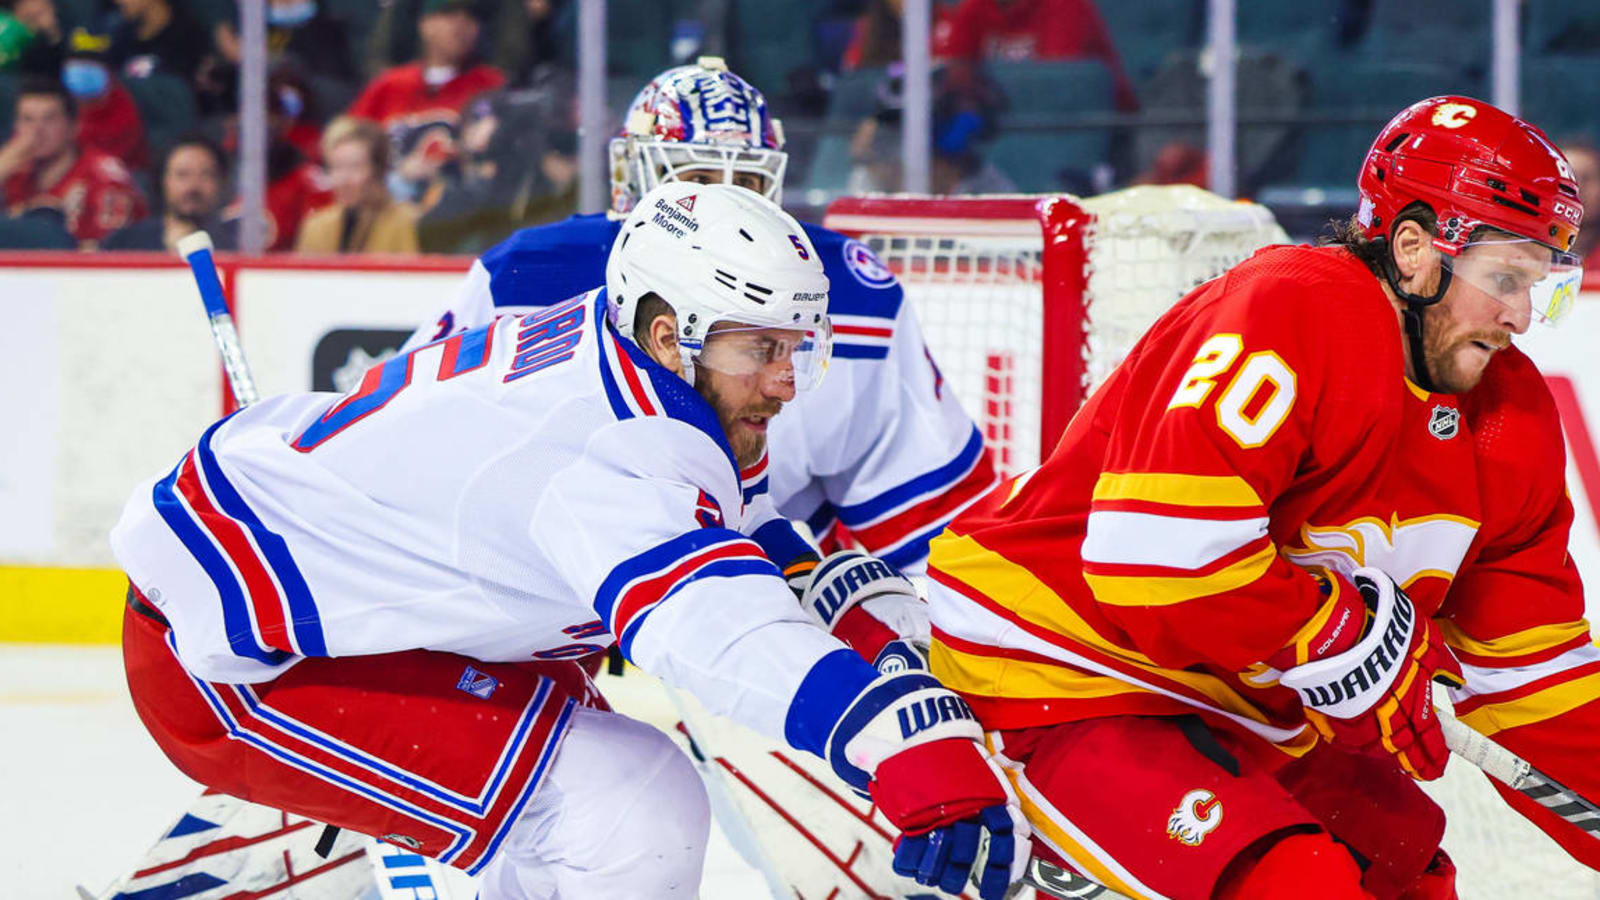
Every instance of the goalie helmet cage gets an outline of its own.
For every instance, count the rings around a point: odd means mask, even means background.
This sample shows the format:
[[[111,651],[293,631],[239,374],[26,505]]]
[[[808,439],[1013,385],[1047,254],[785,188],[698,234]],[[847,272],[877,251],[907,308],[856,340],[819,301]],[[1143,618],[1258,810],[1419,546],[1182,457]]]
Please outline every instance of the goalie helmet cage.
[[[1152,322],[1188,291],[1267,245],[1288,240],[1267,209],[1256,204],[1232,201],[1191,186],[1145,186],[1088,198],[1060,195],[961,196],[885,195],[840,198],[829,206],[822,224],[860,241],[876,255],[846,259],[850,272],[866,284],[883,284],[883,267],[898,277],[917,315],[938,373],[935,384],[952,388],[983,429],[999,468],[1012,475],[1030,468],[1048,454],[1085,396],[1107,376]],[[1479,771],[1457,759],[1441,780],[1423,786],[1448,812],[1445,846],[1458,868],[1458,888],[1463,899],[1521,896],[1600,898],[1600,875],[1573,861],[1556,844],[1502,802]],[[853,326],[846,315],[834,329],[847,341]]]

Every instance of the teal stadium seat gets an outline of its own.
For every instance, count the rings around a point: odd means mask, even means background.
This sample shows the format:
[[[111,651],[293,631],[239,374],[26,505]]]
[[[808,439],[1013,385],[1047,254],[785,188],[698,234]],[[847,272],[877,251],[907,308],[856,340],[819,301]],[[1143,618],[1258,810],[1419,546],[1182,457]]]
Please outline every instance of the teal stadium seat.
[[[194,127],[197,119],[196,99],[188,83],[180,77],[163,73],[156,73],[143,78],[128,79],[124,82],[134,100],[146,128],[149,145],[158,154],[172,140],[182,133]]]
[[[1580,137],[1600,142],[1600,55],[1549,55],[1538,58],[1524,56],[1521,72],[1521,114],[1559,142]]]
[[[1198,48],[1204,41],[1204,3],[1199,0],[1121,0],[1099,4],[1099,10],[1130,79],[1139,87],[1158,71],[1171,55]]]
[[[814,5],[810,0],[735,0],[732,12],[733,25],[729,45],[731,52],[730,67],[773,100],[789,93],[788,74],[811,63],[813,54],[812,46]]]
[[[998,62],[988,65],[988,73],[1009,100],[1009,108],[998,120],[998,134],[982,152],[1024,191],[1046,191],[1060,188],[1058,174],[1064,169],[1085,172],[1108,160],[1111,136],[1109,127],[1073,127],[1062,120],[1114,111],[1114,80],[1110,69],[1097,59],[1062,61]]]
[[[822,192],[831,197],[844,191],[851,171],[850,142],[855,127],[863,120],[875,114],[878,106],[877,92],[887,73],[880,66],[841,72],[830,96],[822,133],[816,143],[804,184],[805,190]]]
[[[679,3],[669,0],[608,0],[606,12],[607,22],[607,69],[610,74],[631,76],[640,85],[671,64],[670,49],[672,30],[677,17]]]
[[[75,250],[78,244],[59,222],[48,217],[29,215],[15,218],[0,217],[0,250]]]
[[[0,144],[10,137],[14,119],[15,107],[21,76],[13,72],[0,72]]]
[[[1480,71],[1486,69],[1491,56],[1490,42],[1491,0],[1373,0],[1366,34],[1356,47],[1356,55],[1375,62],[1431,63],[1463,70]]]
[[[1280,54],[1313,72],[1318,71],[1323,61],[1337,50],[1343,11],[1349,6],[1348,0],[1236,0],[1236,39],[1238,44]]]

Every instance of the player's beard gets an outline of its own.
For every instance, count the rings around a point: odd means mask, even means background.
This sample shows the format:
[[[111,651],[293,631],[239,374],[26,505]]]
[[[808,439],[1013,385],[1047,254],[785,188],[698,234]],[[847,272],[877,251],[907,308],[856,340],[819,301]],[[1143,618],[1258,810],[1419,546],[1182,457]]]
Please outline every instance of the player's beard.
[[[1443,310],[1439,310],[1430,321],[1425,320],[1424,341],[1424,355],[1428,373],[1436,390],[1442,393],[1459,394],[1468,392],[1478,384],[1492,356],[1477,345],[1481,342],[1497,352],[1509,346],[1510,336],[1508,332],[1493,330],[1476,331],[1463,334],[1445,334],[1443,327]]]
[[[741,469],[749,467],[760,460],[766,449],[766,432],[754,430],[739,420],[752,416],[765,416],[769,427],[772,419],[782,408],[783,402],[771,399],[736,407],[712,385],[712,378],[703,377],[703,369],[702,376],[696,378],[696,388],[713,408],[732,449],[735,460]]]

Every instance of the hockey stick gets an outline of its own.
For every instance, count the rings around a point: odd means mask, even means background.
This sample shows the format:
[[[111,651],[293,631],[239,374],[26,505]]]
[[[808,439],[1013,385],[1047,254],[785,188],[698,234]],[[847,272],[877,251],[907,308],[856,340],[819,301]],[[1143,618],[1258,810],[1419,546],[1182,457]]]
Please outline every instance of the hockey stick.
[[[213,336],[222,358],[225,373],[238,407],[244,407],[254,403],[259,396],[241,347],[236,328],[227,303],[213,257],[213,243],[207,231],[197,231],[178,240],[176,249],[189,265],[208,318]]]
[[[113,887],[114,897],[126,896],[118,887],[138,885],[128,896],[172,896],[180,884],[186,897],[194,883],[211,882],[262,891],[257,896],[276,892],[293,883],[365,858],[369,873],[356,884],[346,875],[333,882],[319,881],[316,895],[343,900],[399,900],[427,895],[444,900],[448,898],[442,865],[432,859],[354,832],[341,841],[336,829],[326,828],[314,849],[282,842],[299,838],[288,833],[314,824],[302,818],[296,826],[262,836],[215,841],[210,853],[189,851],[185,844],[197,823],[220,829],[220,823],[265,814],[269,808],[222,794],[207,792],[186,813],[184,819],[152,848],[150,857],[168,855],[176,848],[190,853],[181,859],[143,867]],[[243,408],[256,402],[259,396],[231,316],[212,254],[213,244],[207,232],[199,231],[180,239],[176,248],[190,266],[237,406]],[[277,840],[255,868],[217,864],[215,857],[238,852],[267,839]],[[297,875],[289,864],[291,850],[307,859],[306,870]],[[234,869],[225,880],[215,874]],[[287,823],[288,815],[272,811]]]

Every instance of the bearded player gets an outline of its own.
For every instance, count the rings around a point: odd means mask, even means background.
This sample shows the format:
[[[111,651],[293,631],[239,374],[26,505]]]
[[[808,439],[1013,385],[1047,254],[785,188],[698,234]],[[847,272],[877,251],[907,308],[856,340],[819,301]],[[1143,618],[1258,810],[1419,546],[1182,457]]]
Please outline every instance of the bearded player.
[[[829,377],[818,390],[801,395],[784,416],[766,425],[762,409],[750,409],[748,418],[765,429],[772,452],[744,469],[748,492],[767,490],[783,517],[806,522],[825,550],[836,548],[843,528],[864,549],[909,575],[923,571],[929,541],[946,523],[996,482],[997,476],[978,429],[946,385],[923,340],[917,320],[893,274],[864,245],[820,226],[802,225],[830,280],[835,342]],[[456,298],[406,343],[405,350],[487,322],[498,313],[556,303],[602,283],[607,254],[625,217],[647,190],[663,182],[733,183],[780,203],[787,160],[780,121],[770,116],[764,96],[712,56],[661,73],[641,90],[629,107],[622,134],[611,142],[611,210],[519,231],[477,259]]]
[[[1534,321],[1554,322],[1570,305],[1582,275],[1570,250],[1583,212],[1569,165],[1540,130],[1476,99],[1438,96],[1406,108],[1381,131],[1359,170],[1360,210],[1329,247],[1270,247],[1193,292],[1160,319],[1080,412],[1046,463],[991,493],[932,544],[933,671],[971,702],[1019,793],[1044,855],[1132,897],[1453,897],[1454,866],[1439,848],[1444,816],[1415,783],[1441,776],[1448,756],[1430,694],[1436,680],[1452,685],[1459,717],[1583,795],[1600,797],[1594,760],[1600,733],[1599,653],[1591,644],[1578,574],[1565,549],[1574,511],[1564,492],[1564,442],[1551,396],[1534,364],[1510,343]],[[1585,864],[1600,865],[1592,837],[1503,787],[1507,800]]]
[[[977,874],[986,900],[998,900],[1029,855],[1026,828],[965,704],[923,672],[881,673],[801,613],[779,571],[750,538],[757,526],[742,501],[737,454],[748,436],[730,412],[758,402],[777,410],[819,379],[828,357],[828,281],[799,225],[766,199],[727,185],[667,184],[644,199],[694,211],[658,221],[644,204],[625,221],[602,287],[524,317],[506,317],[375,366],[350,395],[290,394],[262,401],[214,424],[172,470],[136,490],[111,538],[131,581],[123,649],[134,707],[159,746],[182,771],[213,789],[404,846],[480,876],[480,897],[654,897],[696,895],[710,816],[698,776],[667,735],[608,710],[574,660],[615,641],[628,659],[739,722],[824,759],[908,833],[907,862],[957,894],[987,833],[989,851]]]

